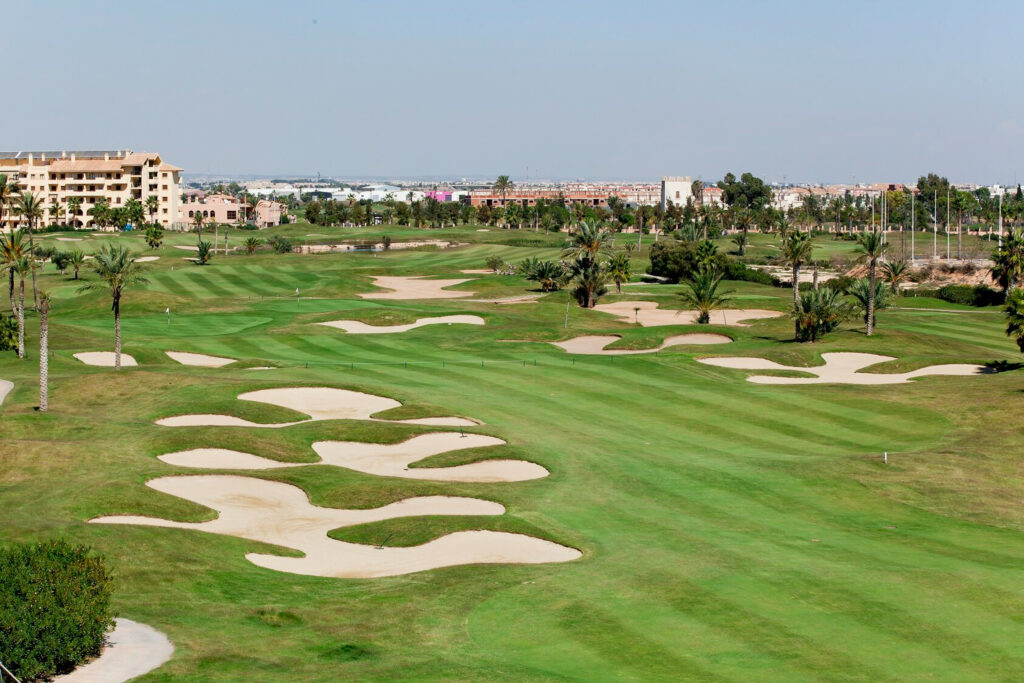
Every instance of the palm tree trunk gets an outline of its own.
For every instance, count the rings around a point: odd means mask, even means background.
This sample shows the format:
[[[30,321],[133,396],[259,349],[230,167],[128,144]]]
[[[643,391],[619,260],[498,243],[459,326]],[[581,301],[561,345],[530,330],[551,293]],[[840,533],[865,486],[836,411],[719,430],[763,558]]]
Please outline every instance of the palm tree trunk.
[[[15,314],[17,310],[15,295],[15,287],[14,270],[10,268],[9,273],[9,295],[11,307],[12,314]]]
[[[869,268],[869,288],[868,301],[867,324],[867,336],[873,335],[874,319],[875,295],[876,272],[875,274],[876,262],[872,259]]]
[[[47,411],[48,407],[48,312],[49,306],[48,301],[44,299],[40,311],[40,403],[39,410],[43,412]]]
[[[121,331],[119,309],[119,296],[114,295],[113,309],[115,321],[115,370],[120,370],[121,366]]]
[[[24,308],[25,284],[23,276],[20,280],[20,303],[18,307],[18,355],[21,359],[25,357],[24,331],[25,325]]]
[[[224,256],[227,256],[228,250],[228,245],[229,231],[227,227],[225,233],[224,252]]]
[[[29,256],[30,260],[34,305],[34,310],[38,310],[39,304],[34,257],[35,259],[34,241],[32,221],[28,221],[29,241]]]
[[[814,291],[818,291],[819,287],[819,273],[817,263],[813,267],[813,287]]]

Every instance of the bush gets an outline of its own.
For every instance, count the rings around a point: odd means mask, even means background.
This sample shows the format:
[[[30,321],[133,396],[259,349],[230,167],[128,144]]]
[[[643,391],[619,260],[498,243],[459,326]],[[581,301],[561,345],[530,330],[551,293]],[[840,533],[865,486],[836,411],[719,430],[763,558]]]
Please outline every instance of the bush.
[[[275,236],[269,239],[270,246],[272,247],[275,253],[281,254],[293,252],[293,244],[291,240],[282,236]]]
[[[973,286],[956,284],[950,284],[939,288],[936,294],[937,298],[953,303],[980,307],[1000,304],[1004,301],[1002,294],[998,291],[984,285]]]
[[[13,314],[7,315],[0,313],[0,351],[12,351],[17,352],[17,322]]]
[[[724,271],[724,279],[734,281],[746,281],[775,286],[782,286],[782,283],[774,276],[764,271],[748,268],[743,262],[732,260],[726,263]]]
[[[840,275],[823,283],[823,286],[837,291],[844,292],[849,291],[856,281],[856,279],[848,275]]]
[[[487,268],[497,273],[502,269],[505,264],[504,260],[498,256],[491,256],[486,259],[485,263]]]
[[[112,581],[102,559],[84,546],[73,546],[61,540],[32,544],[18,544],[0,551],[0,649],[4,665],[23,681],[66,673],[88,658],[100,654],[106,632],[113,626],[113,613],[110,606]]]
[[[697,242],[662,241],[651,245],[650,260],[651,264],[649,272],[653,275],[666,278],[669,282],[674,283],[689,279],[697,271],[700,264],[700,259],[697,252]],[[716,254],[708,265],[714,270],[723,271],[730,261],[724,254]]]

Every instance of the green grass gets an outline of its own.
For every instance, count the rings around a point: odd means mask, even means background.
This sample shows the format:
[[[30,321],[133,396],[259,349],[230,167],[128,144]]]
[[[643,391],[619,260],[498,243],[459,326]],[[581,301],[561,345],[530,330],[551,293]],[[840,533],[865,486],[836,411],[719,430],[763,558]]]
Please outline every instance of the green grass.
[[[691,679],[742,680],[1018,679],[1024,676],[1024,518],[1020,452],[1020,371],[975,378],[928,378],[905,385],[770,387],[743,381],[747,373],[697,364],[697,355],[757,355],[793,365],[815,365],[824,351],[864,351],[896,357],[887,372],[943,362],[1017,361],[999,313],[910,298],[879,314],[877,334],[869,339],[854,321],[816,345],[792,344],[788,317],[726,329],[734,344],[632,357],[574,357],[546,343],[497,343],[507,339],[554,340],[595,333],[623,335],[617,346],[649,346],[698,326],[641,328],[570,305],[563,291],[529,304],[505,306],[457,300],[414,302],[359,300],[374,274],[454,276],[496,254],[511,261],[556,255],[561,237],[548,236],[549,246],[518,247],[506,242],[533,233],[464,231],[466,247],[371,254],[218,256],[205,268],[187,263],[184,251],[164,246],[148,269],[150,285],[127,293],[123,304],[125,347],[143,365],[118,373],[77,363],[71,353],[112,348],[110,301],[47,269],[40,286],[59,293],[51,315],[51,410],[37,413],[36,361],[0,357],[0,376],[16,384],[0,411],[0,543],[59,536],[96,547],[116,571],[118,611],[165,631],[177,646],[173,660],[145,680],[333,680],[355,678],[664,680]],[[85,524],[92,516],[124,513],[209,520],[210,510],[144,487],[153,477],[192,472],[163,464],[156,455],[186,448],[223,447],[294,462],[314,462],[312,442],[329,439],[396,442],[432,428],[356,421],[312,422],[278,430],[234,428],[172,429],[153,425],[160,416],[221,411],[258,421],[298,419],[294,412],[234,398],[245,390],[300,385],[342,387],[392,397],[405,404],[393,416],[469,415],[485,423],[470,430],[501,437],[509,446],[438,456],[434,466],[496,456],[528,459],[547,467],[551,477],[517,484],[460,484],[381,478],[329,466],[246,473],[299,485],[317,506],[374,507],[415,495],[467,495],[498,501],[509,510],[501,517],[403,519],[336,530],[333,537],[362,543],[417,544],[451,531],[479,528],[523,532],[580,548],[585,557],[571,564],[458,567],[378,580],[336,580],[286,574],[254,567],[245,552],[291,552],[233,538],[181,530]],[[396,335],[350,335],[311,323],[343,317],[381,323],[454,313],[482,314],[486,327],[431,326]],[[736,306],[787,309],[790,291],[732,282]],[[523,294],[533,285],[515,276],[466,276],[481,299]],[[221,369],[186,368],[164,356],[166,349],[235,357],[241,362]],[[677,307],[676,286],[635,287],[606,300],[646,299]],[[348,239],[371,232],[297,226],[277,229],[286,234],[336,232]],[[446,232],[396,229],[393,234],[431,240]],[[38,319],[29,315],[29,349],[36,349]],[[138,235],[112,238],[144,251]],[[188,245],[196,236],[169,234],[167,240]],[[264,363],[280,368],[267,373],[243,369]]]

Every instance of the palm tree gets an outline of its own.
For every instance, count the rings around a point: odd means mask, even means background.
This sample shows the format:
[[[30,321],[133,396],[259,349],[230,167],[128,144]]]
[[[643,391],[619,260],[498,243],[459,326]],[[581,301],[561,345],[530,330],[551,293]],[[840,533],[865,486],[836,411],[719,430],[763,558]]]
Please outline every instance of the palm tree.
[[[153,195],[148,195],[145,200],[145,207],[149,215],[151,224],[155,223],[154,217],[158,210],[159,206],[159,200],[157,196]]]
[[[848,313],[848,307],[842,301],[841,292],[837,289],[827,287],[819,290],[812,290],[801,295],[799,307],[793,314],[798,322],[798,341],[808,341],[812,343],[828,332],[835,330]]]
[[[810,261],[813,249],[813,241],[808,233],[790,230],[784,233],[781,244],[781,260],[790,265],[792,272],[793,306],[794,311],[798,310],[800,305],[799,278],[801,266],[806,262]],[[799,335],[798,323],[795,322],[794,335]]]
[[[494,183],[491,189],[502,196],[502,208],[506,205],[507,194],[514,189],[515,185],[510,179],[509,175],[500,175]]]
[[[33,229],[37,221],[43,217],[44,211],[42,201],[32,194],[28,192],[22,192],[18,199],[17,209],[26,221],[29,239],[29,253],[34,256],[35,252],[34,244]],[[38,310],[39,303],[34,262],[31,272],[33,291],[34,309]]]
[[[710,315],[713,310],[720,308],[728,301],[728,292],[719,292],[718,288],[724,276],[711,268],[701,267],[696,270],[690,279],[686,283],[688,289],[679,293],[686,306],[696,309],[699,313],[697,320],[697,324],[708,324],[710,320]]]
[[[251,255],[254,254],[257,249],[261,244],[262,240],[254,236],[246,237],[244,244],[247,254]]]
[[[197,242],[201,242],[202,229],[205,218],[200,210],[196,210],[193,220],[196,226],[197,232]]]
[[[876,285],[876,270],[878,261],[884,254],[888,245],[884,240],[880,232],[874,231],[859,234],[857,239],[859,259],[868,262],[869,270],[869,277],[868,306],[866,323],[868,336],[873,335]]]
[[[0,270],[7,270],[9,281],[9,296],[12,313],[16,313],[17,309],[15,297],[15,265],[19,260],[27,255],[27,251],[23,242],[23,233],[18,230],[7,235],[0,235]]]
[[[42,293],[40,299],[40,401],[39,410],[44,413],[48,408],[48,316],[50,304],[50,298],[48,294]]]
[[[18,191],[17,183],[9,178],[7,174],[0,174],[0,230],[3,226],[3,213],[5,207],[13,203],[15,197]]]
[[[880,280],[874,283],[874,292],[871,291],[871,285],[868,279],[862,278],[853,282],[851,286],[847,289],[847,293],[855,298],[863,313],[863,320],[867,323],[869,311],[877,311],[888,307],[890,303],[891,291],[884,281]]]
[[[24,303],[25,293],[25,281],[26,275],[30,272],[34,272],[32,259],[27,256],[22,256],[13,266],[19,278],[19,300],[17,308],[18,318],[18,354],[21,359],[25,357],[24,335],[25,329]]]
[[[610,234],[602,228],[600,221],[583,219],[580,223],[579,227],[575,233],[571,236],[569,245],[563,251],[562,257],[574,260],[587,259],[595,262],[600,255],[608,253],[609,247]]]
[[[713,267],[718,259],[718,250],[716,245],[710,240],[704,239],[697,244],[696,251],[696,260],[698,266]]]
[[[80,197],[75,196],[68,199],[67,202],[68,208],[67,213],[72,226],[78,228],[74,226],[75,220],[80,210],[82,201]]]
[[[1022,353],[1024,353],[1024,291],[1017,290],[1010,294],[1007,299],[1005,309],[1007,316],[1007,325],[1006,334],[1014,339]]]
[[[991,270],[992,277],[1002,288],[1007,298],[1024,277],[1024,235],[1018,228],[1011,228],[1002,245],[992,256],[994,264]]]
[[[119,370],[121,366],[121,341],[120,306],[122,295],[125,289],[136,285],[147,284],[148,280],[144,276],[144,270],[125,247],[108,244],[93,256],[94,262],[93,270],[100,277],[99,281],[84,282],[79,291],[87,291],[108,288],[112,298],[112,308],[115,324],[115,369]]]
[[[197,250],[197,255],[195,261],[198,265],[205,265],[209,263],[213,255],[211,242],[205,241],[200,241]]]
[[[75,249],[68,252],[68,264],[73,268],[74,274],[74,280],[79,280],[79,271],[84,262],[85,258],[84,254],[81,250]]]
[[[60,219],[64,212],[63,205],[58,202],[54,201],[49,207],[49,212],[51,217],[55,224],[59,224]]]
[[[629,255],[625,253],[618,253],[611,258],[608,267],[608,277],[615,283],[617,293],[621,293],[621,287],[623,282],[628,282],[631,276]]]
[[[884,279],[889,285],[893,294],[898,296],[901,283],[909,277],[909,266],[906,260],[900,259],[886,262],[882,266],[882,271]]]

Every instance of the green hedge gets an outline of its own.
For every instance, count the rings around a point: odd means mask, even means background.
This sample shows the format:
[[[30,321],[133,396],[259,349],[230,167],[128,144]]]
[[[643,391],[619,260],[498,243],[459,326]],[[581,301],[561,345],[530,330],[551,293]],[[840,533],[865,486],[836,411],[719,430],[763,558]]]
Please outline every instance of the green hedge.
[[[982,306],[999,305],[1003,303],[1003,297],[1001,293],[985,285],[969,286],[971,285],[948,284],[938,289],[935,296],[940,299],[954,303],[982,307]]]
[[[73,546],[61,540],[32,544],[19,544],[0,550],[0,661],[24,682],[68,672],[85,660],[99,654],[107,631],[112,628],[114,615],[110,606],[112,581],[102,559],[85,546]]]

